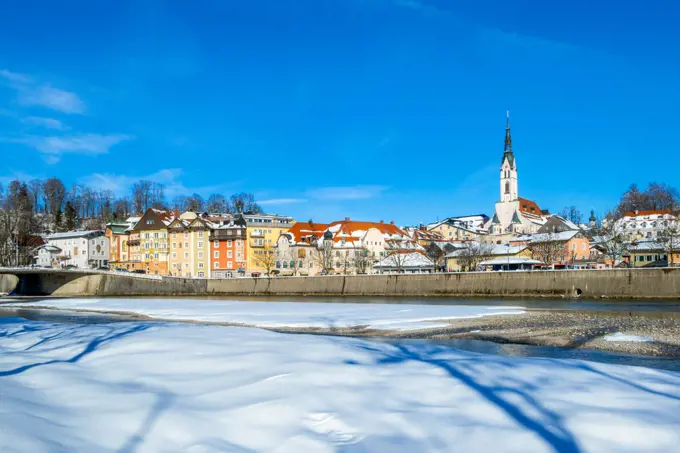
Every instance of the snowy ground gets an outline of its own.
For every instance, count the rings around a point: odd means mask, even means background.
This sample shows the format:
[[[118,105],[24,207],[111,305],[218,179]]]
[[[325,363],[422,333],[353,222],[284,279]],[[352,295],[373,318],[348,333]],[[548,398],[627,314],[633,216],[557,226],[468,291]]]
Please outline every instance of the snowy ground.
[[[650,337],[639,336],[617,332],[612,334],[606,335],[604,338],[605,341],[614,342],[650,342],[655,341]]]
[[[566,360],[513,358],[471,353],[435,345],[397,346],[348,338],[284,334],[248,328],[149,322],[81,326],[19,320],[0,322],[0,452],[15,452],[292,452],[554,452],[680,452],[680,373]]]
[[[66,309],[82,309],[98,311],[111,311],[135,313],[159,319],[238,323],[266,327],[343,327],[366,326],[377,329],[408,330],[447,326],[441,320],[459,318],[468,318],[488,315],[524,313],[522,307],[464,306],[384,304],[284,302],[250,302],[225,300],[189,299],[152,299],[110,298],[96,299],[85,298],[81,299],[50,299],[38,302],[38,305]]]

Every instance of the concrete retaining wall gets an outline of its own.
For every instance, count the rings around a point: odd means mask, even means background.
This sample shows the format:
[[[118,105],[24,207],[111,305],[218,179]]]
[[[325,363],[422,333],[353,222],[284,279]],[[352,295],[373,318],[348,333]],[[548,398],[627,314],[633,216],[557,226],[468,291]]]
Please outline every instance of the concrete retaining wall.
[[[5,274],[0,276],[0,293],[10,293],[14,291],[19,281],[18,277],[14,275]]]
[[[267,295],[292,296],[299,295],[322,296],[435,296],[462,297],[569,297],[638,299],[651,298],[680,299],[680,269],[626,269],[613,270],[504,272],[404,275],[250,278],[215,280],[171,278],[156,280],[106,274],[65,276],[44,275],[21,279],[26,294],[49,294],[61,296],[121,296],[184,295],[190,296],[215,295],[235,296],[240,295]]]

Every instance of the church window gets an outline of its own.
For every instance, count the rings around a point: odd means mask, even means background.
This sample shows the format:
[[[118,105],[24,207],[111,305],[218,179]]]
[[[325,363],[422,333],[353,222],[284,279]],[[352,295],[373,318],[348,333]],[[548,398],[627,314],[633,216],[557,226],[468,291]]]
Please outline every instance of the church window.
[[[506,182],[505,187],[505,193],[508,194],[510,193],[510,187],[509,182]]]

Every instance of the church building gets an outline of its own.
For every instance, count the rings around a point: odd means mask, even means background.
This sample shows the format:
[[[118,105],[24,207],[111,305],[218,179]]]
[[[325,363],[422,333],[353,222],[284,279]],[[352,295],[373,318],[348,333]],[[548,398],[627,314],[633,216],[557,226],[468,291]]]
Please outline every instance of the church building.
[[[518,189],[518,174],[517,163],[513,152],[509,117],[507,113],[506,118],[506,129],[504,150],[500,170],[500,199],[496,202],[494,215],[489,222],[485,225],[490,234],[494,235],[513,234],[534,234],[547,220],[549,213],[540,209],[536,202],[520,197]]]

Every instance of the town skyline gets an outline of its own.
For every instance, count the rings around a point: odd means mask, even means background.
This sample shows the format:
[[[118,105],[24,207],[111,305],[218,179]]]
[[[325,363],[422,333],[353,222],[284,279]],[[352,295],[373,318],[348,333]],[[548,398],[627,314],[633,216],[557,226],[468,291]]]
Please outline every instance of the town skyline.
[[[324,222],[348,217],[411,225],[457,215],[492,214],[498,197],[498,177],[506,109],[511,111],[514,151],[517,157],[520,195],[555,213],[573,204],[586,218],[592,208],[600,215],[615,207],[621,194],[634,182],[642,189],[651,181],[677,185],[675,131],[680,123],[677,59],[669,58],[680,35],[672,23],[679,5],[649,5],[643,10],[627,4],[615,8],[578,2],[571,8],[487,2],[452,6],[439,1],[241,2],[193,5],[120,3],[114,7],[99,4],[39,5],[46,13],[36,18],[29,4],[12,4],[0,27],[0,144],[3,157],[0,182],[58,177],[66,183],[113,190],[121,195],[140,178],[164,184],[169,199],[178,194],[252,192],[264,211]],[[632,22],[640,28],[634,40],[625,24]]]

